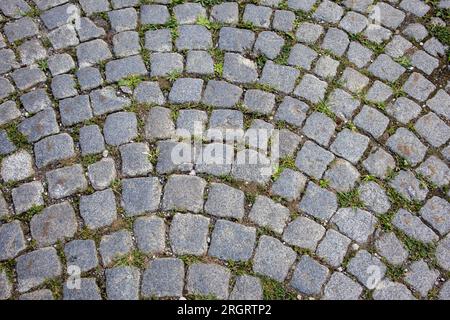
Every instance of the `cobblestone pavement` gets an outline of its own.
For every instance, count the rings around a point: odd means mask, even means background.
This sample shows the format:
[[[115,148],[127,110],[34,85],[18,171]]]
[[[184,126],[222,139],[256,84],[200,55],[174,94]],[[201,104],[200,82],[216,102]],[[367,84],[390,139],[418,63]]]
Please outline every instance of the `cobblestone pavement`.
[[[216,299],[450,299],[450,171],[450,96],[449,47],[450,0],[340,0],[264,0],[242,1],[200,0],[191,3],[180,0],[0,0],[0,299]],[[255,143],[211,138],[206,129],[247,131],[257,128],[275,134],[266,138],[273,154],[276,132],[280,161],[268,175],[259,164],[238,163],[237,158],[268,156]],[[211,145],[217,150],[231,150],[230,161],[213,164],[198,160]],[[192,154],[192,161],[175,162],[174,149]],[[196,136],[195,123],[206,132]]]

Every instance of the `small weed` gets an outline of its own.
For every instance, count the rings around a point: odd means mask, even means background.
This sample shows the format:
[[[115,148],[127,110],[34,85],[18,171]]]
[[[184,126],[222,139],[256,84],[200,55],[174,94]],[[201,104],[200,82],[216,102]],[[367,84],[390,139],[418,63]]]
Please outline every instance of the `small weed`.
[[[33,205],[29,210],[22,214],[17,216],[16,219],[26,222],[27,222],[31,221],[32,217],[40,213],[44,208],[44,206],[42,205]]]
[[[88,167],[88,166],[93,164],[101,160],[102,156],[103,155],[93,154],[91,155],[89,155],[83,156],[81,162],[84,167]]]
[[[179,258],[183,261],[186,266],[189,266],[196,263],[200,263],[202,261],[200,257],[192,255],[181,255]]]
[[[230,269],[233,274],[238,275],[251,274],[252,272],[252,264],[251,260],[249,260],[245,262],[239,262],[231,260],[228,260],[227,263],[228,268]]]
[[[337,118],[336,117],[334,113],[332,112],[330,108],[326,102],[322,100],[317,104],[314,106],[314,110],[322,113],[333,119]]]
[[[197,20],[197,24],[198,24],[205,27],[209,30],[218,30],[221,28],[221,24],[219,23],[210,21],[207,17],[203,16],[199,16]]]
[[[434,24],[430,26],[429,30],[432,35],[438,39],[441,43],[445,45],[450,46],[450,27],[436,24]]]
[[[15,272],[15,267],[16,263],[14,259],[9,259],[11,260],[8,260],[0,262],[0,271],[4,271],[6,274],[6,275],[10,281],[13,281]]]
[[[393,188],[389,186],[386,189],[386,193],[391,203],[392,207],[398,209],[402,208],[408,211],[415,213],[419,211],[421,207],[421,203],[417,201],[411,201],[407,199]]]
[[[26,136],[20,132],[16,124],[10,124],[6,129],[7,135],[10,141],[18,148],[25,148],[29,146],[28,143]]]
[[[328,188],[330,184],[330,181],[327,179],[321,179],[319,182],[319,186],[322,188]]]
[[[378,223],[383,230],[387,231],[391,231],[393,230],[393,226],[392,222],[395,212],[391,210],[391,211],[388,212],[384,214],[378,216]]]
[[[134,90],[143,80],[141,76],[136,75],[132,75],[120,80],[119,79],[118,85],[121,86],[125,86],[130,88]]]
[[[394,61],[398,63],[402,66],[406,68],[408,68],[412,66],[410,58],[406,56],[402,56],[402,57],[395,58]]]
[[[388,263],[386,263],[386,276],[390,278],[393,281],[397,281],[401,280],[405,273],[405,269],[401,266],[395,266]]]
[[[263,276],[262,280],[262,284],[264,300],[296,300],[297,295],[294,291],[285,287],[285,285],[275,280]]]
[[[48,71],[49,67],[48,65],[48,61],[45,59],[41,59],[43,60],[38,60],[36,63],[39,69],[44,72]]]
[[[359,191],[356,189],[354,189],[348,192],[338,192],[337,195],[339,207],[348,208],[348,207],[357,208],[362,208],[366,205],[361,201],[359,195]]]
[[[154,166],[156,166],[159,155],[159,149],[155,148],[152,148],[149,153],[148,158],[150,162]]]
[[[56,279],[48,279],[44,282],[43,286],[48,289],[52,292],[53,296],[56,300],[58,300],[62,298],[62,291],[63,289],[62,282],[60,279],[54,278]]]
[[[175,81],[180,77],[182,73],[181,74],[181,70],[173,70],[167,74],[167,78],[170,82],[174,82]]]
[[[290,53],[291,47],[289,44],[285,44],[281,49],[279,56],[274,60],[274,62],[281,65],[285,65],[287,64]]]
[[[41,15],[41,11],[36,7],[35,6],[31,6],[30,10],[27,12],[21,14],[24,16],[26,16],[31,18],[35,18],[40,16]]]
[[[133,250],[130,254],[124,255],[114,259],[113,265],[116,267],[119,266],[133,266],[139,269],[141,269],[145,268],[147,261],[147,256],[142,252],[138,250]]]
[[[397,232],[398,238],[403,242],[409,253],[409,258],[415,261],[423,259],[434,261],[435,257],[436,245],[433,243],[424,243],[420,241],[416,240],[401,232]]]
[[[294,156],[288,156],[281,158],[279,161],[279,166],[283,168],[295,170],[296,169],[295,158]]]

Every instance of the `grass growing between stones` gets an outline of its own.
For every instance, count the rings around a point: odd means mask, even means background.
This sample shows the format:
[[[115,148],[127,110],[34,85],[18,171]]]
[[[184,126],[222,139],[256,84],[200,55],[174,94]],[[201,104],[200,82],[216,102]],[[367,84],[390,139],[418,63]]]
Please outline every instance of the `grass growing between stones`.
[[[359,190],[355,189],[348,192],[338,192],[337,195],[338,203],[339,207],[346,208],[350,207],[355,208],[365,208],[364,204],[360,199],[359,194]]]
[[[5,128],[9,139],[18,149],[24,148],[25,149],[30,146],[29,145],[26,136],[20,132],[17,126],[18,125],[14,123]]]
[[[177,258],[181,259],[186,266],[190,266],[193,264],[197,263],[201,263],[202,261],[200,257],[192,255],[182,255]]]
[[[326,102],[322,100],[317,104],[314,107],[314,111],[320,112],[324,114],[333,119],[337,118],[336,117],[336,116],[332,111]]]
[[[45,280],[43,286],[51,291],[53,296],[56,300],[60,300],[62,298],[63,292],[63,287],[62,280],[57,278],[53,278],[55,279],[49,279]]]
[[[4,271],[6,275],[9,280],[12,281],[14,280],[15,268],[16,263],[14,259],[10,259],[2,262],[0,262],[0,272]]]
[[[132,75],[120,80],[119,79],[118,85],[121,86],[125,86],[130,88],[134,90],[143,80],[144,79],[140,76],[136,75]]]
[[[419,211],[421,207],[421,203],[418,201],[411,201],[407,199],[393,188],[389,186],[385,186],[386,188],[386,193],[391,203],[392,208],[396,211],[401,208],[402,208],[413,213],[417,213]]]
[[[386,276],[395,282],[401,280],[405,273],[405,269],[401,266],[397,266],[387,263],[387,261],[383,261],[386,266]]]
[[[143,269],[145,268],[147,264],[148,258],[146,254],[138,250],[133,250],[131,253],[121,256],[115,259],[114,258],[113,265],[114,267],[123,266],[133,266],[139,269]]]
[[[16,219],[25,222],[30,222],[33,217],[34,216],[40,213],[41,213],[44,208],[44,206],[42,205],[33,205],[29,210],[22,214],[14,217]]]
[[[403,242],[405,246],[409,253],[409,258],[415,261],[423,259],[430,261],[434,264],[435,260],[435,256],[436,246],[434,243],[424,243],[420,241],[416,240],[412,238],[400,231],[396,232],[398,238]]]
[[[263,296],[264,300],[297,300],[297,294],[291,289],[287,288],[284,284],[272,279],[265,277],[261,277],[262,286],[263,292]]]
[[[189,294],[186,296],[187,300],[218,300],[218,299],[215,295],[211,294],[206,295],[196,294]]]
[[[253,268],[252,261],[250,260],[244,262],[240,261],[227,260],[227,266],[231,271],[233,274],[240,275],[251,274],[253,273],[252,268]]]

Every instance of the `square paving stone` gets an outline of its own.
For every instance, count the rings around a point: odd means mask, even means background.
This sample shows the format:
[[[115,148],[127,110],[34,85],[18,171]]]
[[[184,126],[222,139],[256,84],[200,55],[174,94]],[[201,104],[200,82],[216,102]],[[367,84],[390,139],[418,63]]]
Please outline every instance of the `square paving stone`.
[[[88,18],[84,17],[82,17],[79,21],[79,25],[76,29],[79,37],[79,40],[82,42],[86,41],[105,36],[106,34],[105,29],[102,27],[97,26],[93,21]]]
[[[344,13],[344,11],[342,7],[331,1],[325,0],[320,3],[320,4],[317,9],[314,13],[312,17],[317,20],[330,23],[338,23]]]
[[[210,174],[216,176],[222,176],[230,174],[231,168],[233,161],[234,154],[234,150],[232,146],[228,144],[220,143],[210,143],[203,147],[200,151],[201,156],[201,160],[199,161],[200,156],[196,161],[196,168],[197,172]]]
[[[134,55],[139,53],[141,48],[139,41],[139,33],[132,31],[127,31],[116,34],[113,38],[113,42],[114,52],[117,57],[124,57]]]
[[[449,170],[448,166],[441,160],[434,156],[430,156],[427,160],[422,163],[416,170],[416,172],[422,175],[427,179],[439,187],[444,186],[448,184],[450,179]]]
[[[81,165],[78,164],[53,170],[46,173],[46,177],[48,185],[48,191],[51,198],[58,199],[64,198],[79,192],[84,192],[87,188],[87,182]]]
[[[131,112],[118,112],[108,116],[105,121],[104,128],[104,134],[106,143],[110,145],[117,146],[129,142],[133,139],[137,137],[137,122],[136,115]]]
[[[424,16],[430,9],[430,6],[423,2],[418,0],[404,0],[400,2],[400,7],[405,10],[412,13],[417,16],[420,17]]]
[[[255,255],[253,259],[253,271],[257,273],[271,278],[280,282],[284,281],[288,273],[296,258],[296,253],[290,248],[282,244],[282,242],[272,237],[264,235],[260,237],[258,248],[256,248]]]
[[[348,129],[343,129],[337,136],[335,140],[332,144],[330,150],[337,155],[342,157],[355,164],[359,161],[362,156],[367,148],[370,139],[362,134],[356,133]]]
[[[106,0],[79,0],[80,4],[83,10],[88,16],[93,14],[96,13],[108,11],[110,10],[110,6],[108,1]]]
[[[339,66],[339,61],[333,59],[327,55],[322,55],[317,61],[314,69],[314,73],[320,77],[324,79],[328,79],[332,78],[336,75],[337,71],[337,69]]]
[[[415,99],[419,101],[425,101],[434,90],[435,90],[436,86],[422,75],[416,72],[413,72],[404,84],[402,88],[406,93]]]
[[[435,69],[439,67],[439,61],[438,59],[431,56],[425,52],[421,50],[419,50],[414,53],[411,57],[411,64],[419,69],[428,75],[431,75]]]
[[[78,266],[82,272],[86,272],[92,270],[98,266],[98,261],[96,247],[94,240],[74,240],[67,243],[64,247],[64,253],[67,261],[67,265]]]
[[[67,281],[63,287],[63,300],[102,300],[101,294],[95,278],[80,278],[80,289],[74,288],[69,288]]]
[[[168,180],[165,186],[162,207],[163,210],[189,211],[196,213],[203,210],[203,196],[206,183],[202,178],[184,175],[172,175]]]
[[[5,271],[2,270],[0,273],[0,300],[6,300],[11,297],[12,289],[12,285]]]
[[[390,202],[383,188],[379,186],[376,182],[371,181],[362,183],[358,189],[359,195],[360,200],[364,203],[367,209],[377,214],[383,214],[387,212],[390,208]]]
[[[284,169],[278,178],[273,184],[271,190],[271,194],[282,197],[288,201],[293,201],[298,200],[306,185],[307,179],[304,175],[299,172],[295,171],[291,169]]]
[[[389,232],[382,235],[376,240],[375,245],[377,252],[387,260],[391,264],[395,265],[399,265],[405,262],[408,257],[408,252],[401,241],[397,238],[393,232]]]
[[[63,75],[59,75],[53,78],[51,83],[51,87],[53,96],[57,99],[62,99],[74,96],[78,93],[76,88],[76,84],[74,80],[74,76],[65,74]]]
[[[166,227],[164,219],[154,216],[149,217],[141,217],[136,219],[133,225],[133,229],[134,235],[136,239],[137,246],[139,250],[147,254],[153,254],[160,253],[164,251],[166,246]]]
[[[332,266],[337,267],[342,263],[347,251],[351,241],[350,239],[338,232],[332,229],[329,229],[326,234],[324,238],[319,245],[316,251],[316,254],[323,259]]]
[[[127,230],[120,230],[107,235],[104,235],[101,239],[99,247],[99,251],[102,259],[102,263],[104,267],[105,267],[111,264],[117,259],[125,255],[130,253],[133,249],[133,242],[131,233]]]
[[[72,16],[79,17],[80,15],[80,11],[77,5],[71,4],[66,4],[62,6],[58,6],[46,11],[40,15],[40,19],[44,22],[45,26],[50,30],[59,27],[68,23],[75,18]]]
[[[29,210],[35,206],[40,206],[44,205],[44,202],[42,194],[44,193],[44,189],[40,181],[34,181],[27,183],[23,184],[18,187],[13,189],[11,193],[12,198],[16,214],[20,214],[25,212]]]
[[[112,58],[112,54],[106,42],[100,39],[96,39],[88,42],[85,42],[77,46],[77,56],[79,67],[82,68],[91,66]]]
[[[333,161],[330,165],[323,178],[329,182],[329,186],[338,192],[348,192],[354,188],[356,182],[359,180],[360,174],[356,168],[347,161],[339,158]]]
[[[140,273],[139,269],[135,267],[122,266],[109,269],[105,269],[106,287],[106,294],[109,300],[139,300]]]
[[[294,95],[305,99],[315,104],[319,103],[320,101],[324,99],[325,94],[327,86],[328,86],[326,82],[321,80],[314,76],[307,73],[302,79],[298,86],[294,89]]]
[[[118,96],[114,88],[112,87],[107,87],[100,89],[90,92],[91,105],[93,110],[94,115],[100,115],[116,111],[121,110],[130,105],[131,103],[130,99],[124,97]]]
[[[437,261],[439,266],[448,271],[450,270],[450,236],[447,236],[439,242],[437,247],[436,250],[436,255]]]
[[[327,103],[332,112],[337,116],[345,120],[351,119],[355,110],[359,107],[360,101],[356,99],[349,93],[339,88],[335,88],[329,95],[327,99]]]
[[[4,261],[9,260],[14,258],[22,251],[26,249],[26,244],[21,224],[19,221],[16,220],[11,222],[0,225],[0,261]]]
[[[385,54],[380,54],[377,58],[369,67],[368,70],[375,76],[383,80],[391,82],[395,81],[406,71],[404,67],[397,63],[393,61],[390,57]]]
[[[270,164],[272,159],[267,158],[265,154],[252,149],[244,149],[236,153],[236,157],[233,163],[231,174],[233,178],[240,181],[244,181],[249,183],[253,182],[262,185],[266,185],[269,181],[273,171],[273,169]]]
[[[25,17],[9,22],[4,25],[3,31],[6,37],[10,43],[29,37],[36,35],[38,32],[38,27],[34,21],[29,17]]]
[[[208,194],[208,198],[205,204],[205,212],[212,215],[219,217],[230,217],[234,218],[239,219],[243,218],[244,214],[245,194],[240,190],[236,189],[224,184],[218,183],[212,183],[209,189]]]
[[[249,59],[245,58],[239,54],[233,53],[225,53],[223,67],[223,77],[227,80],[238,83],[251,83],[256,81],[258,77],[257,67],[256,63]]]
[[[33,65],[15,70],[11,75],[14,82],[19,90],[26,90],[38,84],[46,81],[46,76],[44,72],[40,70],[37,66]]]
[[[186,58],[186,72],[191,73],[205,75],[214,74],[214,62],[211,56],[208,52],[195,50],[190,50],[192,51],[188,51]]]
[[[368,20],[364,15],[351,11],[349,11],[340,22],[339,26],[346,31],[352,34],[357,34],[361,32],[365,29],[368,24]]]
[[[255,244],[256,236],[256,228],[244,226],[243,225],[225,220],[218,220],[215,225],[214,229],[211,236],[211,244],[208,253],[211,256],[227,261],[231,260],[234,261],[247,261],[251,258]]]
[[[170,92],[168,97],[170,102],[179,104],[188,103],[199,103],[201,99],[203,86],[203,79],[182,78],[178,78],[173,84]]]
[[[157,30],[150,30],[145,33],[145,48],[151,51],[162,52],[172,51],[172,37],[170,29],[159,29]]]
[[[325,221],[331,218],[337,209],[337,202],[336,195],[332,192],[320,187],[313,182],[309,182],[305,193],[301,201],[298,206],[298,209],[301,210],[314,217]]]
[[[261,90],[251,89],[246,91],[244,98],[244,106],[251,111],[256,113],[263,114],[268,114],[272,113],[273,109],[275,106],[275,95]]]
[[[75,69],[75,63],[70,55],[66,53],[62,53],[64,54],[58,54],[50,56],[48,60],[48,67],[53,76],[59,75],[68,72],[73,69]]]
[[[392,221],[393,225],[401,230],[406,234],[411,237],[419,241],[426,243],[430,243],[438,240],[438,236],[428,226],[423,223],[419,217],[413,215],[409,212],[403,209],[399,209],[395,215]]]
[[[433,98],[429,99],[427,102],[427,106],[431,109],[436,113],[445,117],[445,118],[450,119],[450,95],[443,90],[441,89],[436,92]]]
[[[354,63],[357,67],[362,68],[366,66],[371,60],[373,55],[373,53],[371,50],[360,44],[358,42],[352,41],[349,46],[349,48],[347,52],[347,56],[350,62]]]
[[[313,50],[306,46],[302,44],[296,44],[291,48],[290,53],[288,59],[288,64],[294,66],[299,67],[306,70],[310,70],[311,68],[312,62],[317,58],[318,54]]]
[[[178,28],[179,35],[175,41],[175,45],[178,50],[206,50],[212,47],[212,37],[210,31],[206,27],[199,25],[183,25]]]
[[[125,8],[127,9],[116,10],[108,12],[109,21],[112,29],[116,32],[120,32],[137,28],[137,20],[138,18],[136,10],[133,8]]]
[[[231,274],[229,270],[224,267],[215,264],[195,263],[189,267],[187,275],[187,281],[186,288],[188,293],[207,296],[212,296],[218,299],[227,299],[228,297],[229,283]]]
[[[401,123],[406,124],[416,117],[421,113],[422,109],[418,104],[409,99],[405,97],[400,97],[393,102],[388,105],[386,109],[387,113],[392,116]]]
[[[320,179],[327,168],[328,164],[332,162],[334,158],[333,154],[310,141],[306,141],[301,149],[298,153],[296,159],[296,165],[299,170],[316,179]]]
[[[169,20],[170,16],[169,12],[166,6],[162,5],[155,5],[151,4],[153,5],[145,5],[141,6],[140,11],[140,20],[141,24],[148,24],[157,25],[164,24]]]
[[[44,89],[37,89],[28,93],[24,94],[20,97],[20,101],[25,110],[31,113],[35,113],[44,109],[50,108],[52,107],[52,103],[48,95]]]
[[[42,168],[50,164],[64,160],[70,159],[75,156],[74,145],[73,139],[69,134],[65,133],[61,133],[61,134],[50,136],[43,139],[38,142],[34,145],[34,149],[36,161],[36,165],[38,168]]]
[[[288,244],[313,251],[315,250],[319,241],[321,240],[325,233],[325,228],[316,222],[308,218],[303,217],[299,217],[290,223],[283,234],[283,241],[287,242]]]
[[[237,104],[239,100],[242,95],[243,91],[240,87],[233,85],[223,81],[210,80],[207,84],[204,93],[202,101],[204,104],[216,107],[231,108]]]
[[[264,196],[258,196],[255,201],[253,205],[249,214],[249,219],[256,224],[261,227],[265,227],[270,229],[279,234],[283,232],[289,218],[289,209],[279,204]]]
[[[184,214],[176,213],[172,220],[169,232],[169,237],[171,246],[174,253],[178,255],[186,254],[200,256],[206,254],[208,246],[207,239],[208,236],[210,219],[200,215],[196,215],[185,213]]]
[[[19,68],[19,64],[16,60],[16,57],[14,51],[10,49],[3,49],[5,50],[0,50],[0,56],[1,60],[0,65],[0,72],[1,74],[6,73],[14,69]]]
[[[390,98],[393,93],[393,90],[387,85],[380,81],[376,80],[368,91],[366,95],[366,98],[370,101],[378,103],[384,102]]]
[[[222,27],[219,33],[219,49],[226,51],[230,51],[243,53],[251,50],[255,41],[255,35],[252,31],[244,29],[240,29],[232,27]]]
[[[18,257],[16,261],[17,285],[17,290],[20,292],[25,292],[44,283],[47,280],[60,276],[62,273],[62,268],[56,249],[48,247],[33,251]]]
[[[183,260],[172,258],[159,258],[150,262],[142,277],[141,294],[145,297],[180,297],[183,295],[184,279],[185,273]]]
[[[134,176],[145,175],[152,171],[153,167],[149,159],[150,150],[146,143],[132,143],[120,146],[119,149],[121,155],[122,167],[122,174],[126,176]]]
[[[93,117],[92,110],[90,106],[89,95],[81,95],[73,98],[65,99],[59,102],[59,106],[61,118],[62,125],[68,126],[85,121]]]
[[[20,181],[28,178],[34,175],[33,158],[28,152],[24,150],[20,150],[2,159],[1,166],[1,175],[2,179],[6,182],[15,181]]]
[[[36,39],[32,39],[32,40],[27,41],[22,44],[18,48],[22,63],[26,65],[31,64],[39,60],[45,59],[47,57],[47,53],[45,49],[42,45],[40,41]]]
[[[413,262],[410,266],[408,271],[405,275],[405,282],[417,291],[422,297],[426,297],[428,293],[434,286],[436,281],[439,276],[440,272],[434,269],[430,269],[426,262],[421,260]]]
[[[369,78],[360,73],[352,68],[348,67],[344,70],[344,71],[340,80],[345,88],[354,93],[361,93],[362,90],[367,86],[369,82]]]
[[[283,38],[274,32],[270,31],[264,31],[259,34],[257,39],[255,43],[254,50],[256,53],[260,53],[270,59],[275,59],[280,52],[285,42]]]
[[[80,85],[80,89],[83,90],[87,90],[94,89],[102,85],[103,83],[102,75],[98,69],[93,67],[85,67],[80,69],[76,72],[78,83]]]
[[[107,82],[115,82],[128,77],[133,76],[144,76],[148,74],[146,67],[140,55],[136,55],[134,56],[111,61],[106,64],[106,68],[105,73]]]
[[[367,211],[357,208],[342,208],[336,212],[331,221],[336,224],[339,230],[340,231],[355,241],[360,243],[364,243],[368,241],[369,237],[373,234],[376,225],[378,221],[376,217],[375,217]]]
[[[450,231],[450,206],[449,202],[439,197],[435,196],[426,202],[426,204],[421,208],[420,213],[423,219],[427,222],[443,236]]]
[[[39,214],[33,216],[30,223],[31,234],[39,246],[46,246],[54,244],[58,241],[63,241],[67,238],[73,237],[77,230],[78,226],[74,210],[68,202],[65,202],[53,205],[46,208]]]
[[[126,179],[122,180],[122,198],[121,202],[125,210],[127,216],[139,215],[148,212],[158,211],[161,193],[161,186],[157,178],[151,177],[140,178]]]
[[[208,115],[205,111],[197,110],[185,109],[180,111],[177,120],[176,126],[177,128],[177,135],[186,136],[184,137],[196,136],[201,137],[202,133],[205,128],[206,123],[208,119]]]
[[[10,81],[3,77],[0,77],[0,99],[3,99],[7,97],[15,91],[15,90],[14,86],[10,83]],[[21,99],[24,95],[25,97],[25,94],[21,96]],[[26,107],[25,104],[24,107]]]
[[[8,136],[7,131],[2,129],[1,131],[0,129],[0,155],[2,155],[3,156],[13,152],[16,151],[17,148]]]
[[[27,137],[28,142],[35,142],[45,137],[50,135],[59,133],[60,131],[57,121],[55,111],[49,108],[41,111],[30,117],[23,120],[18,127],[20,132]]]
[[[91,154],[100,153],[105,149],[104,139],[102,133],[97,125],[91,125],[80,128],[79,137],[79,141],[82,155],[87,155]]]
[[[182,72],[184,67],[183,64],[183,56],[177,53],[153,53],[150,57],[151,72],[151,76],[166,76],[171,73],[176,72]]]
[[[91,229],[96,229],[110,225],[116,220],[117,216],[115,197],[113,192],[110,188],[105,190],[95,192],[89,195],[81,196],[80,199],[80,214],[82,217],[86,226]]]
[[[162,139],[166,139],[170,138],[175,135],[175,125],[173,122],[171,115],[171,110],[167,108],[159,107],[154,107],[149,110],[146,121],[145,126],[145,137],[151,141]]]
[[[172,140],[167,140],[163,141],[159,141],[157,144],[158,155],[156,167],[156,171],[160,174],[168,174],[176,172],[189,172],[193,169],[194,155],[195,149],[194,151],[190,143],[182,142],[176,142]]]
[[[434,113],[432,111],[418,119],[414,126],[419,135],[426,139],[431,145],[437,148],[446,143],[450,138],[450,127]]]
[[[236,281],[233,289],[229,296],[229,300],[263,300],[263,290],[259,278],[247,275],[243,275],[236,278]]]
[[[405,13],[384,2],[380,2],[382,3],[378,3],[370,9],[370,14],[369,18],[373,18],[378,17],[379,22],[384,26],[391,29],[396,29],[403,21],[405,17]]]
[[[418,23],[409,23],[406,27],[402,32],[405,36],[412,40],[416,40],[414,41],[419,42],[421,41],[428,36],[428,32],[426,28],[422,24]],[[424,57],[424,55],[420,54],[420,55],[423,59],[424,58],[429,55],[427,53]],[[412,55],[415,55],[416,53],[421,51],[421,50],[417,51]],[[424,54],[425,52],[422,51]],[[420,57],[419,60],[421,60]]]
[[[272,61],[268,61],[264,66],[260,80],[260,83],[265,84],[276,90],[280,91],[287,94],[292,92],[295,86],[295,83],[300,73],[297,69],[291,67],[274,64]]]
[[[297,265],[294,271],[290,284],[293,288],[304,294],[309,295],[320,295],[322,287],[326,281],[329,275],[329,271],[328,268],[322,265],[307,255],[303,255]]]
[[[298,41],[303,43],[312,44],[316,42],[317,41],[324,31],[324,29],[321,25],[308,22],[302,22],[298,27],[296,33],[296,37]]]
[[[410,201],[416,200],[421,201],[425,199],[428,192],[428,188],[421,183],[415,176],[411,171],[402,170],[388,184],[393,188],[405,198]]]
[[[21,116],[21,113],[17,107],[15,102],[11,101],[7,101],[4,103],[0,104],[0,125],[4,125]]]
[[[412,294],[410,290],[403,284],[396,282],[392,282],[388,280],[383,280],[377,287],[374,291],[373,296],[374,300],[414,300],[416,299]]]
[[[77,38],[77,34],[74,26],[70,24],[66,24],[50,32],[48,35],[50,42],[55,50],[59,50],[64,49],[75,46],[79,44],[79,39]]]
[[[373,137],[377,138],[381,137],[388,126],[389,122],[389,118],[383,115],[382,113],[375,109],[366,105],[364,105],[359,114],[355,117],[354,122],[355,125],[371,134]]]
[[[221,3],[213,6],[211,9],[211,20],[227,24],[237,24],[239,19],[239,11],[238,4],[236,3],[232,3],[224,2],[226,3]]]
[[[407,160],[410,164],[415,165],[421,162],[423,159],[427,150],[427,149],[414,134],[410,131],[404,128],[399,128],[387,141],[386,145],[394,152]]]
[[[329,28],[325,36],[321,45],[322,49],[328,50],[337,56],[343,56],[350,42],[348,37],[346,33],[340,29],[334,28]]]
[[[329,142],[335,131],[336,125],[333,120],[324,114],[319,112],[313,112],[307,119],[303,128],[303,133],[308,137],[314,140],[318,143],[322,145],[327,146]]]
[[[259,6],[252,4],[247,4],[245,7],[244,11],[243,18],[242,18],[244,22],[250,23],[256,27],[267,28],[270,26],[270,21],[272,13],[272,11],[270,8],[263,6]]]
[[[359,300],[360,297],[363,291],[363,289],[360,285],[344,274],[340,272],[334,272],[324,289],[324,300]]]
[[[165,103],[165,98],[158,83],[156,82],[143,81],[138,85],[134,91],[134,97],[138,103],[149,104],[157,104],[161,105]]]
[[[313,9],[314,5],[316,2],[316,0],[288,0],[287,2],[287,6],[292,9],[295,10],[300,10],[306,12],[310,11]]]
[[[297,127],[301,127],[303,123],[306,118],[306,114],[309,108],[307,104],[297,99],[291,98],[293,97],[286,96],[283,101],[279,106],[277,111],[275,115],[275,120],[280,121],[284,121],[288,123]]]
[[[203,16],[204,18],[206,15],[206,11],[200,3],[183,3],[175,6],[173,9],[175,17],[179,24],[192,24],[196,23],[198,18]]]

